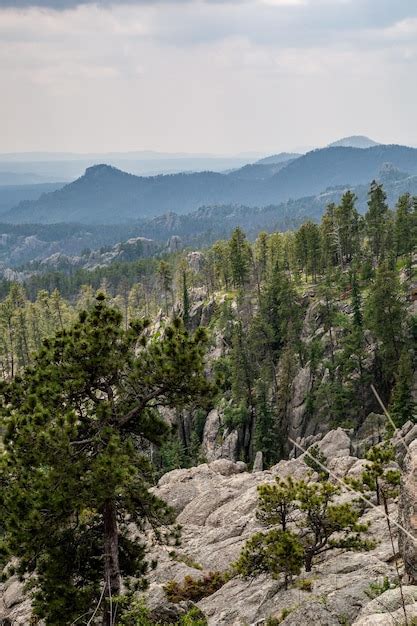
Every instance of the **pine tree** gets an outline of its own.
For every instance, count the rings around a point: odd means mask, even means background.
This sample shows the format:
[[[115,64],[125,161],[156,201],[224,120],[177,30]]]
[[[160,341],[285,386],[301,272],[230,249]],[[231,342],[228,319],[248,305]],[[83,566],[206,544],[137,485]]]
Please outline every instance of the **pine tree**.
[[[412,197],[407,193],[399,197],[396,207],[395,220],[395,244],[396,258],[405,254],[409,265],[411,261],[411,257],[415,244],[413,228]]]
[[[406,313],[402,290],[397,273],[390,268],[385,261],[378,268],[374,282],[371,287],[365,309],[365,317],[368,327],[379,342],[379,355],[384,375],[385,383],[390,384],[396,364],[400,358],[404,337]]]
[[[269,397],[269,390],[268,377],[262,373],[256,384],[255,395],[255,404],[256,418],[254,438],[254,452],[261,451],[263,455],[263,460],[266,466],[268,467],[278,460],[279,452],[277,441],[278,437],[276,419],[274,414],[271,400]]]
[[[34,610],[48,625],[71,623],[82,614],[92,615],[102,590],[109,602],[102,602],[103,625],[113,624],[115,605],[111,600],[120,594],[122,577],[140,577],[145,573],[144,546],[130,539],[128,524],[133,521],[140,530],[146,522],[155,527],[159,522],[170,519],[170,512],[165,504],[149,492],[148,486],[153,472],[146,455],[150,444],[159,445],[166,435],[167,427],[155,410],[158,405],[181,407],[209,394],[210,389],[205,377],[202,356],[205,340],[203,331],[189,337],[178,320],[168,327],[160,338],[151,338],[145,322],[133,322],[128,331],[122,330],[122,314],[106,305],[103,296],[99,296],[94,307],[80,313],[78,322],[45,342],[32,365],[12,382],[1,384],[5,452],[1,460],[0,526],[4,529],[3,542],[8,555],[18,558],[20,574],[32,573],[35,587]]]
[[[340,492],[340,488],[327,481],[318,482],[294,481],[290,478],[285,481],[278,479],[275,484],[260,486],[259,493],[258,515],[263,524],[269,528],[268,532],[255,534],[246,544],[236,565],[238,573],[248,576],[263,572],[271,574],[274,578],[283,573],[286,585],[292,575],[299,573],[302,563],[310,573],[315,557],[334,549],[368,550],[373,545],[363,537],[363,533],[367,530],[367,526],[359,522],[360,512],[353,503],[337,504],[334,499]],[[293,519],[298,533],[288,530],[288,522]]]
[[[183,267],[181,272],[182,278],[182,302],[183,320],[185,328],[189,328],[190,316],[190,301],[187,280],[187,273],[186,268]]]
[[[306,222],[300,227],[296,233],[295,241],[298,260],[301,267],[305,272],[306,276],[310,275],[313,280],[316,281],[318,272],[320,267],[321,247],[321,243],[320,230],[318,226],[312,222]]]
[[[345,263],[350,263],[352,259],[359,249],[359,228],[360,220],[359,215],[355,207],[356,197],[350,190],[343,194],[340,205],[335,208],[335,216],[337,224],[337,230],[340,246],[340,262],[343,269]]]
[[[408,420],[416,421],[416,404],[413,398],[413,375],[412,358],[410,352],[404,348],[401,354],[398,366],[398,371],[396,377],[396,381],[393,390],[389,407],[390,413],[394,421],[398,427],[403,426]]]
[[[268,258],[268,234],[263,231],[258,234],[255,245],[255,252],[256,256],[257,270],[259,281],[261,283],[265,280],[267,268]]]
[[[229,249],[231,273],[234,286],[239,289],[243,289],[249,278],[249,274],[251,258],[250,248],[245,235],[241,228],[237,227],[233,232],[229,244]]]
[[[382,186],[374,180],[371,184],[368,196],[368,210],[365,216],[366,232],[368,237],[370,249],[374,257],[379,260],[384,251],[388,216],[389,212],[386,202],[386,195]]]
[[[158,274],[160,282],[164,297],[165,305],[165,313],[167,317],[169,314],[169,296],[172,292],[172,272],[170,266],[167,262],[162,260],[159,264],[158,269]]]
[[[366,455],[367,464],[359,479],[353,479],[349,481],[355,489],[372,494],[376,496],[377,505],[383,504],[387,515],[388,515],[388,500],[398,495],[398,489],[400,482],[401,474],[400,470],[392,468],[392,463],[395,459],[395,450],[391,443],[386,441],[371,448]]]

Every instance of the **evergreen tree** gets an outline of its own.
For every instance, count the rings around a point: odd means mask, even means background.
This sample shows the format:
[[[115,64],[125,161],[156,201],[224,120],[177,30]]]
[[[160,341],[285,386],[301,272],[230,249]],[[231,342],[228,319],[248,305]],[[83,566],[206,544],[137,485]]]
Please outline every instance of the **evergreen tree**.
[[[395,365],[399,360],[404,338],[406,314],[405,305],[402,290],[397,273],[390,268],[385,261],[378,268],[374,282],[371,287],[365,309],[365,317],[369,328],[379,343],[379,354],[381,365],[384,375],[385,383],[390,384],[395,369]]]
[[[388,503],[389,499],[397,496],[400,482],[401,472],[397,469],[393,469],[392,464],[395,459],[395,448],[387,441],[371,448],[366,455],[367,463],[364,470],[361,475],[359,480],[353,479],[349,481],[356,490],[366,492],[370,495],[375,494],[378,505],[383,504],[387,515],[388,515]]]
[[[405,254],[409,265],[411,261],[411,257],[415,244],[416,239],[414,237],[415,233],[413,231],[413,215],[412,211],[413,203],[410,194],[406,193],[399,197],[396,207],[395,220],[395,244],[396,258]]]
[[[335,237],[335,232],[337,231],[336,222],[336,205],[332,203],[327,206],[322,218],[320,226],[321,238],[321,253],[324,267],[329,268],[340,262],[339,253],[338,242]]]
[[[189,328],[190,316],[190,301],[187,280],[187,272],[184,266],[181,271],[182,281],[182,306],[183,320],[185,328]]]
[[[211,252],[214,277],[214,282],[217,286],[217,289],[221,284],[227,290],[228,290],[232,281],[230,250],[229,242],[223,241],[217,241],[212,247]]]
[[[336,207],[335,214],[337,225],[337,241],[340,252],[340,263],[343,269],[345,263],[350,263],[359,249],[359,228],[360,220],[359,215],[355,207],[356,197],[350,190],[343,194],[340,205]]]
[[[233,232],[229,244],[229,249],[231,273],[233,283],[236,288],[243,289],[249,278],[249,274],[251,258],[250,248],[245,235],[241,228],[237,227]]]
[[[396,377],[396,381],[393,390],[389,407],[390,413],[394,421],[398,427],[403,426],[408,420],[416,421],[416,405],[413,398],[413,377],[412,358],[410,352],[404,348],[401,354],[398,366],[398,371]]]
[[[209,394],[202,359],[205,338],[202,330],[193,336],[186,335],[179,320],[167,327],[160,339],[149,336],[146,322],[134,322],[127,332],[121,328],[122,315],[104,302],[104,296],[99,296],[93,308],[80,313],[78,321],[70,328],[45,341],[32,366],[11,382],[1,384],[5,452],[1,460],[0,524],[3,529],[3,545],[9,555],[18,558],[20,574],[32,573],[35,588],[34,611],[49,624],[70,624],[82,614],[91,616],[102,592],[108,601],[102,603],[103,625],[113,624],[116,598],[120,593],[122,577],[141,576],[145,573],[144,546],[131,540],[128,525],[133,521],[141,530],[147,522],[154,526],[171,517],[168,508],[147,489],[153,471],[147,459],[149,444],[159,445],[166,435],[167,427],[156,411],[157,406],[183,406]]]
[[[305,272],[306,276],[310,275],[313,280],[316,281],[320,265],[321,249],[321,244],[320,231],[318,226],[312,222],[306,222],[297,231],[295,240],[298,259],[301,267]]]
[[[266,466],[268,467],[278,460],[279,451],[277,443],[278,437],[276,420],[269,394],[268,376],[261,376],[256,383],[255,396],[256,420],[254,438],[254,446],[255,452],[261,451],[263,455],[263,460]]]
[[[371,378],[367,365],[368,356],[364,330],[362,298],[358,283],[356,272],[353,272],[351,279],[352,289],[351,293],[352,317],[347,327],[346,332],[341,339],[341,344],[342,350],[339,356],[338,363],[343,378],[346,382],[347,390],[347,398],[346,405],[350,409],[344,413],[358,414],[361,421],[366,417],[367,408]]]
[[[161,260],[159,264],[158,269],[158,273],[160,282],[164,297],[165,305],[165,313],[167,317],[169,314],[169,296],[172,292],[172,273],[170,265],[165,261]]]
[[[245,576],[263,572],[270,573],[274,577],[284,573],[286,584],[289,576],[299,573],[302,562],[307,572],[311,571],[314,560],[317,556],[334,549],[368,550],[373,545],[363,537],[363,533],[367,530],[367,526],[359,522],[360,512],[352,503],[336,504],[334,500],[341,490],[327,481],[316,483],[301,481],[295,482],[290,478],[285,482],[278,478],[276,484],[261,486],[259,490],[259,516],[263,524],[271,528],[267,532],[254,535],[246,544],[236,565],[237,571]],[[287,524],[295,512],[299,513],[294,516],[295,527],[299,532],[288,531]]]
[[[270,338],[270,348],[275,361],[284,346],[290,343],[294,346],[298,347],[299,337],[301,329],[302,319],[302,311],[297,292],[292,282],[287,273],[280,269],[279,264],[276,262],[270,274],[262,292],[261,298],[259,315],[267,330],[265,331]]]
[[[379,260],[383,253],[385,243],[388,217],[389,211],[386,202],[386,195],[382,186],[374,180],[371,184],[368,196],[368,209],[365,217],[366,233],[368,237],[370,249],[374,257]]]
[[[268,259],[268,234],[262,230],[259,234],[256,240],[255,247],[255,251],[257,267],[257,271],[260,284],[264,281],[266,276]]]

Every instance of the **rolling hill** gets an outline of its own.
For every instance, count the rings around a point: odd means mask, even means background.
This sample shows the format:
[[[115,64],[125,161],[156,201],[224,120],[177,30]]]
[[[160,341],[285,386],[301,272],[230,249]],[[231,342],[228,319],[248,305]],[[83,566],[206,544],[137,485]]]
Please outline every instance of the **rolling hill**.
[[[378,145],[370,148],[333,147],[315,150],[288,162],[278,171],[270,164],[253,164],[252,169],[245,167],[228,174],[208,172],[140,177],[129,174],[108,165],[98,165],[88,168],[82,177],[58,190],[44,194],[38,200],[22,202],[2,216],[3,221],[41,223],[71,222],[90,223],[119,223],[139,220],[171,212],[186,214],[206,205],[235,204],[250,207],[265,207],[308,196],[316,196],[329,188],[367,185],[388,164],[410,176],[417,175],[417,149],[396,145]]]

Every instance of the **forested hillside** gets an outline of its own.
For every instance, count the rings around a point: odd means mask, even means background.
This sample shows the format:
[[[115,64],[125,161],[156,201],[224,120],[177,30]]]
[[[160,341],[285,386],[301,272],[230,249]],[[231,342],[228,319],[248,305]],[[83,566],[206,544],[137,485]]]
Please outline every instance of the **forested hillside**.
[[[376,404],[369,390],[370,381],[376,384],[385,400],[389,402],[401,356],[407,360],[414,336],[413,318],[407,313],[408,299],[414,297],[413,251],[416,244],[416,219],[417,201],[408,195],[400,196],[394,210],[389,210],[382,186],[374,183],[369,190],[368,209],[363,217],[356,211],[354,194],[346,192],[339,205],[329,204],[320,223],[305,222],[297,231],[260,233],[252,244],[240,228],[235,229],[229,240],[221,240],[202,250],[159,251],[148,258],[140,239],[141,253],[129,246],[120,249],[109,264],[90,269],[73,267],[64,271],[50,270],[48,264],[39,265],[20,285],[2,281],[2,368],[7,377],[29,363],[33,352],[40,347],[42,339],[76,316],[77,310],[90,305],[97,290],[101,290],[122,312],[125,325],[143,314],[162,323],[171,316],[182,315],[190,328],[207,325],[216,358],[209,363],[220,379],[218,401],[213,397],[213,407],[219,409],[223,432],[235,431],[239,434],[235,457],[251,461],[259,448],[271,462],[287,451],[288,428],[296,428],[298,435],[316,431],[324,419],[329,424],[348,424],[357,427]],[[297,419],[291,404],[294,378],[309,389]],[[180,445],[187,457],[190,442],[185,436]],[[185,430],[194,431],[191,422]]]
[[[369,148],[331,147],[311,151],[306,154],[275,163],[271,161],[256,163],[231,172],[219,173],[210,171],[146,177],[135,176],[104,164],[88,167],[85,174],[73,182],[51,193],[44,193],[38,200],[22,202],[4,214],[3,221],[33,223],[78,222],[89,224],[118,223],[149,218],[171,212],[186,214],[208,205],[241,205],[260,208],[319,194],[331,187],[340,186],[344,188],[367,184],[378,176],[386,164],[412,178],[417,174],[417,150],[406,146],[392,145],[377,145]]]
[[[335,550],[371,551],[379,573],[393,574],[375,547],[376,530],[370,539],[357,499],[339,500],[340,486],[327,481],[327,462],[340,456],[346,469],[366,454],[373,472],[352,474],[358,492],[376,491],[374,508],[391,506],[400,480],[392,446],[374,449],[385,437],[381,407],[370,386],[374,385],[396,428],[412,428],[416,418],[416,282],[417,198],[405,193],[389,208],[383,186],[372,182],[364,216],[357,211],[355,194],[346,191],[338,203],[326,206],[320,222],[306,221],[293,231],[260,232],[252,242],[239,226],[229,236],[204,247],[141,251],[142,258],[117,260],[93,269],[50,271],[40,266],[20,283],[2,280],[0,310],[0,358],[4,452],[1,469],[0,526],[3,532],[2,557],[8,579],[4,597],[19,585],[16,574],[31,582],[25,593],[33,595],[32,608],[19,600],[0,609],[8,620],[15,611],[45,619],[47,625],[94,622],[96,614],[104,624],[164,624],[168,612],[151,614],[141,601],[147,575],[164,600],[149,592],[147,602],[169,603],[173,623],[183,626],[236,623],[215,620],[231,611],[249,612],[243,599],[235,607],[227,593],[249,593],[247,578],[255,577],[254,585],[266,586],[279,604],[295,580],[307,597],[316,582],[298,576],[322,563],[321,556]],[[286,604],[279,610],[255,599],[256,615],[288,616]],[[383,586],[375,572],[366,570],[359,582],[361,599],[370,580]],[[358,612],[346,598],[335,614],[357,616]],[[319,624],[327,608],[314,607],[312,621]],[[183,540],[174,520],[176,510],[185,529]],[[307,460],[295,459],[306,448],[313,450]],[[217,572],[205,570],[215,553]],[[222,559],[215,545],[224,540]],[[225,518],[221,506],[232,507]]]

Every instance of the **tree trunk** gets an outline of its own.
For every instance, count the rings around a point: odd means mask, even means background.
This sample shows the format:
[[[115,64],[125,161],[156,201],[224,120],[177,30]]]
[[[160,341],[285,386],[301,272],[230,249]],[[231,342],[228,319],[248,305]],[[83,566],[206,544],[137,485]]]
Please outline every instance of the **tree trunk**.
[[[112,599],[116,596],[120,595],[121,582],[119,560],[118,533],[118,528],[115,505],[113,501],[107,500],[103,508],[104,536],[104,571],[106,590],[106,603],[103,618],[103,626],[113,626],[114,605]]]

